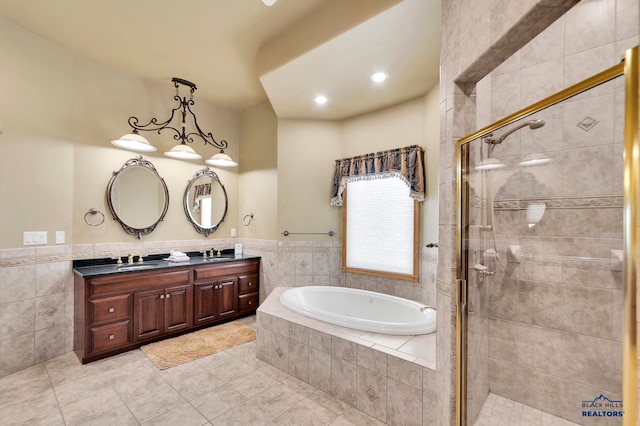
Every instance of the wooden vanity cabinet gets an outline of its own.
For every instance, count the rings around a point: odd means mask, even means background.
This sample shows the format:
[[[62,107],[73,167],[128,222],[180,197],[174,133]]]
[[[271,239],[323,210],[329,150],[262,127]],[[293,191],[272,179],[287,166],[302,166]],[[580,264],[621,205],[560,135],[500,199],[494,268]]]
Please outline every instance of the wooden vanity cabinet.
[[[83,363],[89,362],[133,349],[150,342],[254,313],[258,306],[259,272],[259,258],[234,261],[128,273],[121,273],[85,278],[79,273],[75,273],[74,316],[74,349]]]
[[[196,325],[206,324],[227,318],[250,314],[251,310],[243,306],[243,298],[246,292],[245,288],[247,276],[255,277],[252,284],[257,296],[259,269],[259,259],[253,259],[230,263],[197,266],[194,271],[194,304],[195,312],[194,321]],[[250,306],[254,312],[257,307],[257,298],[254,306]]]
[[[138,292],[134,293],[134,310],[135,314],[134,331],[136,341],[140,341],[154,338],[164,334],[189,329],[192,324],[192,288],[190,284],[185,284],[165,288]]]

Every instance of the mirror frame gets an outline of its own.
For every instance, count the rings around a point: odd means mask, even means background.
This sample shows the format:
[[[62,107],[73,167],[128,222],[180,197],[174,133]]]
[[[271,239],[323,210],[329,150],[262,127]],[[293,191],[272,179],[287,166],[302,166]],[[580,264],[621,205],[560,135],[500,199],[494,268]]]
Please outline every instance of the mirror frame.
[[[228,198],[226,190],[216,173],[206,167],[207,168],[198,170],[194,175],[190,181],[189,179],[183,198],[183,207],[188,220],[194,227],[197,232],[203,234],[206,238],[212,233],[216,231],[225,218],[228,210]],[[219,183],[222,189],[224,196],[225,208],[222,216],[218,223],[210,227],[203,227],[196,222],[191,213],[189,206],[189,192],[195,182],[198,178],[205,176],[210,177]]]
[[[144,235],[151,233],[164,218],[168,210],[169,204],[169,193],[168,188],[164,180],[159,174],[153,164],[140,156],[126,161],[118,171],[114,171],[107,187],[106,195],[108,208],[114,219],[120,224],[124,231],[129,234],[134,235],[139,239]],[[128,225],[119,217],[115,210],[112,200],[111,194],[115,181],[123,172],[132,167],[144,167],[153,173],[160,183],[164,192],[165,198],[164,208],[159,218],[154,223],[147,227],[143,228],[135,228]]]

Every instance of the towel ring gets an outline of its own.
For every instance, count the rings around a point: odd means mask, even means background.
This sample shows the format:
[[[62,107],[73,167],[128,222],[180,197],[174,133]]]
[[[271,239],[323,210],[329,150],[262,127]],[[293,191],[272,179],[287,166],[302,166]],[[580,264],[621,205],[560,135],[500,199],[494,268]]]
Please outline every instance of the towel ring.
[[[245,226],[249,226],[254,217],[253,213],[252,213],[245,215],[243,219],[243,225]],[[249,218],[249,220],[247,222],[246,220],[248,216]]]
[[[105,219],[105,215],[98,209],[94,208],[90,208],[85,214],[84,216],[84,220],[87,225],[92,226],[99,226],[103,224]],[[94,224],[90,223],[87,219],[88,214],[94,215],[99,214],[101,215],[101,221],[98,223]]]

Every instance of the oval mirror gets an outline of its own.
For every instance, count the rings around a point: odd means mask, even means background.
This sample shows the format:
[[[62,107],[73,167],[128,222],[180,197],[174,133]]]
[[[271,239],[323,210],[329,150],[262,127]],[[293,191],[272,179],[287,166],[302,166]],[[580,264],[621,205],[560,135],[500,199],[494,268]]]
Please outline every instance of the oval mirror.
[[[159,222],[163,220],[167,212],[169,203],[169,196],[168,189],[163,179],[152,164],[140,156],[126,161],[120,170],[114,172],[107,186],[107,202],[109,210],[113,216],[127,233],[134,235],[138,238],[153,231]]]
[[[227,194],[216,173],[212,171],[207,167],[196,172],[194,176],[188,183],[184,196],[184,207],[187,218],[198,232],[208,236],[210,233],[215,232],[226,216],[228,203]]]

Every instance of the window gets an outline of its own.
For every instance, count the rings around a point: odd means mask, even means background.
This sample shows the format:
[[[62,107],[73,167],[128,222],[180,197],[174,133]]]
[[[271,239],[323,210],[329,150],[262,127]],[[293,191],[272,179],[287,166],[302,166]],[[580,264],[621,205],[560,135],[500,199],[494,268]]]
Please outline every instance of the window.
[[[418,281],[418,201],[410,197],[410,189],[406,182],[398,177],[390,175],[371,178],[347,181],[343,205],[343,248],[342,271],[381,276],[412,281]]]

